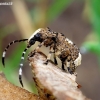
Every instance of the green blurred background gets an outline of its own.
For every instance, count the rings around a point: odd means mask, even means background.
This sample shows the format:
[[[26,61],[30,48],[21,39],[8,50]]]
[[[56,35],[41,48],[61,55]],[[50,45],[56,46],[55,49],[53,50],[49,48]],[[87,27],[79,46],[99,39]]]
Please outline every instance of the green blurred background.
[[[41,27],[49,27],[53,30],[57,32],[61,32],[65,34],[66,37],[70,39],[79,47],[82,54],[82,64],[77,70],[78,75],[77,80],[78,83],[82,85],[81,89],[85,95],[93,100],[100,100],[100,70],[100,0],[0,0],[0,4],[2,2],[12,2],[13,4],[14,5],[9,5],[3,6],[5,5],[0,5],[0,55],[2,58],[2,53],[4,49],[8,44],[10,42],[17,39],[29,38],[33,32],[37,29]],[[2,63],[0,63],[0,71],[4,72],[7,79],[14,84],[18,86],[22,86],[19,83],[18,77],[18,73],[19,65],[22,53],[26,45],[25,43],[16,43],[15,45],[11,46],[7,52],[5,61],[6,67],[7,68],[3,68]],[[24,62],[23,73],[23,81],[25,89],[27,89],[32,92],[37,93],[32,77],[31,69],[28,64],[27,57],[28,53],[35,48],[37,44],[27,52],[27,53],[25,57],[26,58]],[[48,53],[48,48],[43,47],[42,50]]]

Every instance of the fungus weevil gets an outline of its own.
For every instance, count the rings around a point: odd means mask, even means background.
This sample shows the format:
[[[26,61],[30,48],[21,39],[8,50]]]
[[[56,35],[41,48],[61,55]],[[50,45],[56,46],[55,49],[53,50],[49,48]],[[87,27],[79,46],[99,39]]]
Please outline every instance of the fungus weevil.
[[[39,29],[35,31],[29,39],[15,40],[13,42],[9,43],[7,47],[6,47],[4,52],[3,53],[2,58],[2,62],[4,66],[6,64],[4,63],[6,51],[8,50],[9,46],[17,42],[27,41],[28,43],[27,42],[27,46],[24,50],[22,54],[20,66],[19,73],[19,80],[23,88],[22,77],[21,79],[22,73],[22,69],[23,65],[22,61],[24,60],[24,56],[27,50],[28,49],[33,45],[34,45],[36,41],[40,42],[40,43],[37,48],[33,51],[35,52],[43,45],[47,47],[49,46],[50,48],[49,55],[48,53],[47,60],[45,62],[46,65],[50,59],[52,53],[54,53],[54,61],[56,65],[57,63],[56,57],[57,57],[61,60],[62,64],[62,70],[65,70],[71,74],[74,74],[75,70],[77,67],[78,66],[81,64],[81,55],[77,46],[70,40],[63,35],[65,34],[55,32],[50,30],[50,28],[39,28]],[[66,66],[66,67],[64,66],[65,64]]]

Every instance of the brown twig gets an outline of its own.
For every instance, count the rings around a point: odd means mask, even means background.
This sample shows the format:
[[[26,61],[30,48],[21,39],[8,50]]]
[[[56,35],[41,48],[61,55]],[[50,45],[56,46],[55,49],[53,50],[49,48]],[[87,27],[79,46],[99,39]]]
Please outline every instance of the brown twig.
[[[39,94],[43,99],[44,100],[56,100],[54,99],[61,100],[88,100],[90,99],[86,98],[78,88],[77,86],[79,85],[75,82],[76,80],[76,76],[74,75],[69,74],[65,72],[64,72],[59,68],[52,62],[51,61],[46,65],[43,63],[46,61],[46,57],[43,53],[39,52],[38,52],[33,55],[32,54],[31,52],[30,56],[32,57],[29,57],[30,64],[32,68],[32,71],[34,75],[34,78],[33,78],[36,83],[36,84]]]
[[[15,86],[9,82],[0,74],[0,100],[56,100],[54,99],[59,100],[91,100],[85,97],[82,93],[77,87],[78,85],[75,81],[77,76],[69,74],[65,72],[64,72],[59,68],[51,61],[46,65],[44,63],[46,60],[46,56],[42,53],[40,52],[36,53],[31,57],[29,57],[29,60],[32,67],[32,71],[34,75],[34,78],[33,78],[36,84],[39,94],[39,96],[36,95],[31,93],[26,90],[19,87]]]
[[[3,75],[0,74],[0,100],[44,100],[42,99],[38,96],[34,94],[29,92],[26,90],[19,87],[15,86],[6,80]]]
[[[16,20],[21,32],[21,34],[23,37],[24,38],[29,38],[30,36],[34,31],[35,29],[36,31],[35,26],[35,25],[36,24],[32,23],[32,21],[28,13],[29,13],[26,5],[24,0],[12,0],[13,4],[11,7],[12,10],[15,16]]]

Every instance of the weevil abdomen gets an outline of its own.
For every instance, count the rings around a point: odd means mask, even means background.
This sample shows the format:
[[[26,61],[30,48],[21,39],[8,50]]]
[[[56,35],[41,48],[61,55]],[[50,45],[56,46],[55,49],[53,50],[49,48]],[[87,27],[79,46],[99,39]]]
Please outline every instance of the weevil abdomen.
[[[72,73],[75,71],[76,67],[80,65],[81,63],[81,55],[79,51],[79,48],[70,40],[60,33],[58,33],[57,41],[55,49],[55,53],[58,58],[62,61],[62,64],[64,64],[62,67],[64,67],[65,64],[66,66],[67,67],[71,70],[71,74]],[[65,69],[65,68],[62,69],[66,70]]]

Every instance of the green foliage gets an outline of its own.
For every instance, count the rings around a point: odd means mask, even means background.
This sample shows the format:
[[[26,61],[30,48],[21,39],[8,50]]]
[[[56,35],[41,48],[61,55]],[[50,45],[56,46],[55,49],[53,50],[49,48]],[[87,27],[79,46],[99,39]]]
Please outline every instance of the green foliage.
[[[96,41],[93,37],[92,41],[87,40],[89,41],[85,41],[85,43],[83,43],[83,47],[84,47],[89,51],[95,54],[96,54],[97,58],[98,58],[99,64],[100,66],[100,0],[89,0],[87,1],[86,2],[88,6],[89,10],[88,14],[89,13],[90,14],[89,17],[89,19],[91,23],[92,29],[92,30],[91,34],[93,31],[94,35],[95,37],[96,35]]]
[[[1,31],[0,38],[1,38],[5,37],[9,34],[14,32],[18,29],[16,25],[15,24],[12,24],[8,25],[2,28],[0,28],[0,33]],[[9,31],[8,32],[8,30],[9,30]]]
[[[48,22],[51,22],[55,19],[67,8],[68,8],[68,6],[75,0],[56,0],[52,1],[52,3],[45,9],[47,9],[45,13],[46,13],[46,19],[44,19]],[[34,22],[38,22],[39,19],[41,15],[37,14],[37,11],[38,13],[42,11],[38,11],[42,9],[39,9],[39,5],[38,7],[39,3],[42,3],[42,2],[43,1],[45,0],[42,0],[41,0],[41,2],[39,2],[38,1],[38,5],[37,6],[33,7],[33,9],[31,9],[30,13],[32,17],[33,21]]]
[[[73,0],[54,0],[54,1],[50,6],[47,11],[47,15],[48,21],[49,22],[53,20],[59,16],[69,5],[71,3],[72,3]]]
[[[99,43],[100,41],[100,0],[90,0],[90,5],[91,13],[90,17],[92,24],[93,29],[97,35],[99,39]]]
[[[88,42],[90,41],[86,42],[83,44],[83,48],[84,46],[86,49],[87,50],[97,55],[97,56],[100,55],[100,44],[98,42],[94,41],[90,42],[92,41]]]

